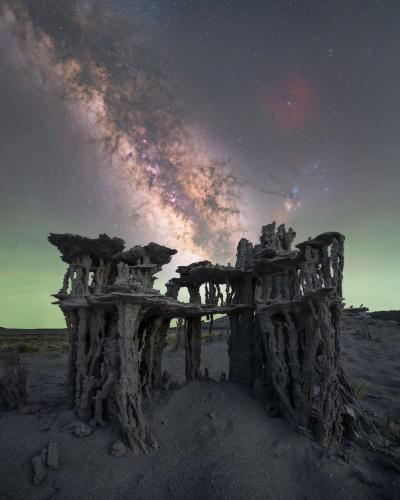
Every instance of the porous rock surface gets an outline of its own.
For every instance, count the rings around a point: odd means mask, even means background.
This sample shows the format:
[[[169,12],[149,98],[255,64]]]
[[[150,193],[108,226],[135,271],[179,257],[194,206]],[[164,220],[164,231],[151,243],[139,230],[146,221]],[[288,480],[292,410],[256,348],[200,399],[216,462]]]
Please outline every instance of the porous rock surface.
[[[229,349],[229,381],[252,385],[265,394],[271,407],[286,418],[298,429],[304,429],[324,446],[329,447],[341,440],[344,433],[350,438],[360,438],[362,433],[374,430],[361,416],[354,404],[352,389],[345,379],[339,360],[344,254],[344,236],[336,232],[325,233],[292,247],[295,231],[273,223],[262,227],[260,243],[255,245],[243,238],[238,242],[236,266],[214,264],[204,260],[177,268],[179,276],[167,282],[167,293],[163,295],[153,288],[156,273],[169,261],[176,251],[154,243],[125,250],[122,239],[101,235],[96,239],[67,234],[50,234],[49,241],[61,251],[63,261],[69,264],[60,291],[55,296],[64,314],[70,334],[68,378],[69,400],[83,422],[90,422],[91,427],[104,426],[110,421],[119,428],[122,440],[135,451],[158,447],[142,411],[142,397],[149,397],[154,387],[162,385],[161,357],[171,318],[178,318],[186,354],[185,369],[187,382],[201,379],[201,317],[211,318],[210,331],[214,314],[228,314],[230,326]],[[180,288],[187,288],[190,302],[184,303],[177,300]]]
[[[22,408],[26,403],[27,399],[27,386],[26,388],[27,373],[21,361],[20,353],[16,350],[0,350],[0,407],[4,406],[11,410],[18,408]]]

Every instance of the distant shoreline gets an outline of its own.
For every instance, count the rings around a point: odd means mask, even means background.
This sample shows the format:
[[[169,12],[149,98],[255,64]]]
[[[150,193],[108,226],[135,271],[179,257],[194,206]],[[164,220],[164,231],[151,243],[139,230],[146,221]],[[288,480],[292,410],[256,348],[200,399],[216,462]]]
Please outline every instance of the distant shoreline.
[[[27,329],[21,328],[10,328],[0,327],[0,338],[2,337],[13,336],[17,335],[22,337],[27,336],[52,335],[68,335],[68,330],[65,328],[39,328],[31,329],[25,328]]]
[[[0,336],[21,335],[21,336],[42,335],[68,335],[68,331],[67,328],[12,328],[0,327]],[[380,319],[386,321],[396,321],[400,323],[400,310],[383,310],[379,311],[367,311],[374,319]],[[214,320],[213,330],[227,329],[228,325],[227,317],[223,316]],[[202,325],[202,329],[209,329],[209,322],[204,321]],[[173,326],[168,330],[175,331],[176,327]]]

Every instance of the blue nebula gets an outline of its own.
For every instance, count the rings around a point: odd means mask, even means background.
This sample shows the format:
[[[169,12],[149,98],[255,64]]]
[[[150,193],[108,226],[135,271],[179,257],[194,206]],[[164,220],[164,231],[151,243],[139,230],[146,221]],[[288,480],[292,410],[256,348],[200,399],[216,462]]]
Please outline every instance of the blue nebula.
[[[313,162],[310,167],[312,172],[316,172],[317,171],[321,168],[321,164],[316,162]]]

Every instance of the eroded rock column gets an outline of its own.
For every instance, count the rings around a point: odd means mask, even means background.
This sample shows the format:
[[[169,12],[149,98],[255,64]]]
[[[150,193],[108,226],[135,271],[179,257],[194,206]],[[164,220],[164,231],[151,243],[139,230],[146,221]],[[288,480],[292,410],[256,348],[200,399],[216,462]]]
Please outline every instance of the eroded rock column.
[[[0,406],[5,405],[8,409],[13,410],[26,404],[27,394],[26,382],[27,380],[27,373],[21,362],[21,357],[18,351],[14,350],[9,351],[0,351]]]
[[[239,303],[244,305],[248,304],[249,308],[240,312],[235,312],[229,315],[230,331],[230,335],[228,343],[229,365],[229,379],[233,382],[240,382],[247,383],[252,382],[254,378],[253,340],[254,318],[254,313],[252,307],[254,293],[252,280],[251,276],[247,276],[240,284],[235,284],[235,300]]]
[[[273,401],[282,413],[298,427],[310,430],[322,445],[328,446],[340,440],[343,432],[343,421],[342,414],[345,402],[342,396],[346,389],[341,387],[341,373],[339,361],[340,318],[341,304],[339,299],[330,296],[330,292],[323,290],[311,297],[282,304],[275,304],[261,308],[258,313],[265,364],[264,379],[266,386],[272,394]]]
[[[118,421],[121,430],[130,447],[134,449],[140,449],[146,453],[149,446],[155,447],[155,442],[145,422],[141,407],[142,399],[142,389],[139,370],[140,366],[139,341],[139,326],[145,312],[144,308],[138,305],[134,305],[118,300],[117,302],[119,318],[118,325],[119,343],[118,347],[120,363],[118,374],[118,380],[115,381],[114,389],[115,399],[115,411],[114,416]]]
[[[165,345],[165,337],[170,324],[170,320],[161,317],[157,317],[150,320],[143,332],[143,346],[141,350],[141,355],[140,372],[142,389],[145,396],[149,397],[151,389],[155,386],[161,384],[162,372],[161,364],[162,360],[162,352]]]
[[[192,317],[186,319],[186,344],[185,342],[186,357],[185,364],[186,382],[197,380],[199,378],[201,358],[201,317]]]
[[[141,365],[141,353],[139,349],[139,326],[146,311],[144,307],[117,300],[117,310],[108,312],[101,309],[82,307],[75,311],[65,313],[70,334],[70,346],[68,376],[69,400],[82,420],[94,426],[104,426],[108,420],[116,423],[128,445],[135,450],[145,451],[155,443],[145,423],[141,409],[142,397],[142,389],[149,390],[161,371],[161,341],[168,326],[161,320],[155,320],[149,328],[146,350],[143,345],[145,363]],[[145,367],[145,377],[140,376],[140,366]]]

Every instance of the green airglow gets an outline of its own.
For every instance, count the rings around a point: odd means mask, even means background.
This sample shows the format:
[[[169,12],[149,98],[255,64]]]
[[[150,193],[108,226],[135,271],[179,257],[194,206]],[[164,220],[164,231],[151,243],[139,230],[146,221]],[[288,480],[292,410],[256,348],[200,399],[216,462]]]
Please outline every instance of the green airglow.
[[[5,245],[0,246],[0,326],[12,328],[59,328],[65,326],[63,315],[57,306],[51,303],[55,300],[51,295],[60,289],[66,266],[60,259],[57,249],[48,243],[43,227],[57,227],[57,223],[50,224],[46,220],[42,227],[35,224],[26,224],[24,233],[8,231],[8,237]],[[397,261],[397,252],[392,251],[400,245],[399,236],[394,232],[388,235],[383,246],[368,244],[372,229],[378,232],[378,227],[359,227],[357,231],[341,231],[347,234],[345,246],[344,294],[345,304],[357,306],[362,303],[372,310],[400,309],[400,267]],[[300,229],[297,240],[306,239],[307,235],[299,222]],[[161,278],[157,285],[165,291]],[[65,231],[66,227],[61,227],[61,231]]]

